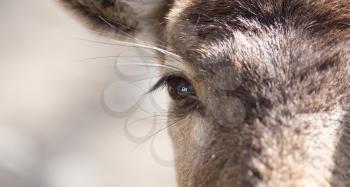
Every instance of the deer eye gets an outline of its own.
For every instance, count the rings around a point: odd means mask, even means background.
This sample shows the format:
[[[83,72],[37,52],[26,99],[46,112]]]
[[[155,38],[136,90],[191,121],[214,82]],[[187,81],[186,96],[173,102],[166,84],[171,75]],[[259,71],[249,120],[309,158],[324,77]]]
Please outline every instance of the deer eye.
[[[167,79],[167,85],[169,94],[173,100],[191,99],[195,99],[196,98],[196,94],[194,89],[192,85],[186,79],[179,77],[169,77],[171,78]]]
[[[185,78],[183,76],[175,75],[167,75],[163,77],[151,88],[150,92],[154,91],[163,86],[166,86],[169,94],[172,99],[173,99],[176,112],[179,113],[185,114],[192,111],[193,110],[199,105],[199,100],[198,98],[195,90],[191,83]]]

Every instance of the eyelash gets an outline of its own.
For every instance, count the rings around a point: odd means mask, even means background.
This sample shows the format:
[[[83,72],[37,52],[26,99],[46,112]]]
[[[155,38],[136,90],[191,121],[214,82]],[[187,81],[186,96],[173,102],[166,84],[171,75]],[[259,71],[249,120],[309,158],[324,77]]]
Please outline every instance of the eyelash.
[[[185,76],[172,74],[170,75],[166,75],[164,76],[151,88],[149,92],[153,92],[161,88],[167,87],[168,93],[171,98],[174,102],[174,104],[172,110],[177,112],[175,113],[178,114],[186,115],[194,111],[195,110],[199,109],[200,105],[200,102],[198,98],[195,90],[190,82]]]
[[[172,98],[174,100],[186,99],[190,99],[197,100],[197,94],[189,80],[183,76],[179,75],[165,75],[151,88],[149,92],[152,92],[157,90],[161,88],[167,87],[168,89],[169,94]]]
[[[151,88],[148,92],[149,93],[155,92],[156,91],[167,86],[168,82],[169,79],[175,77],[179,77],[175,75],[166,75],[162,77],[161,78],[161,79],[156,82]]]

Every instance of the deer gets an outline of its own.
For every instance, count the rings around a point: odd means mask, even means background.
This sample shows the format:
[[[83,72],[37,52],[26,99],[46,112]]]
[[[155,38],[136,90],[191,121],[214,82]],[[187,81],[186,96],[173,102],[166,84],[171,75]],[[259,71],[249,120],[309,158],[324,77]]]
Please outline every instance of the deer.
[[[168,109],[168,132],[173,144],[178,187],[307,187],[315,186],[326,187],[350,187],[350,52],[350,0],[58,0],[60,4],[75,15],[91,29],[107,33],[113,33],[112,37],[127,36],[135,39],[133,44],[153,51],[159,63],[161,79],[150,89],[153,91],[165,86],[168,91],[170,98]]]

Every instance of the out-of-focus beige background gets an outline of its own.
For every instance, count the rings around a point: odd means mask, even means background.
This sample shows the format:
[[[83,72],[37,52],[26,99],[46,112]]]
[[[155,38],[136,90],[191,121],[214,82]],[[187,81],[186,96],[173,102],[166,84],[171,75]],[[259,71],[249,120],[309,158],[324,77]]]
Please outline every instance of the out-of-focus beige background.
[[[118,60],[124,62],[140,61],[139,50],[111,45],[104,45],[82,40],[108,41],[108,39],[96,36],[88,31],[80,24],[51,0],[15,0],[7,1],[1,0],[0,5],[0,170],[0,187],[134,187],[138,186],[163,187],[175,186],[175,178],[171,145],[166,130],[161,130],[164,126],[166,111],[165,102],[166,98],[162,94],[142,96],[143,91],[149,87],[149,78],[155,76],[153,70],[133,67],[117,66],[113,63],[116,59],[111,57],[85,60],[96,57],[119,56]],[[135,105],[138,99],[146,97]],[[128,111],[129,107],[136,110]],[[130,80],[138,83],[131,84]],[[159,119],[154,120],[153,115]],[[141,79],[146,81],[136,82]]]

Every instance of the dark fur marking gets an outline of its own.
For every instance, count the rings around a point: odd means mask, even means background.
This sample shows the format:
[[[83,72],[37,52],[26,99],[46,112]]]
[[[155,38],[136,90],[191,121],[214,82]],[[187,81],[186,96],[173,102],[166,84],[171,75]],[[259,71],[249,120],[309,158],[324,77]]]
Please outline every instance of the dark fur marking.
[[[86,20],[86,25],[91,28],[95,30],[111,30],[110,26],[103,21],[102,21],[100,17],[105,19],[115,26],[119,30],[112,30],[115,32],[122,34],[125,32],[130,33],[134,32],[138,30],[139,21],[135,18],[133,10],[130,6],[124,3],[117,0],[101,0],[97,1],[91,0],[60,0],[64,6],[72,10],[77,13],[81,17]]]

